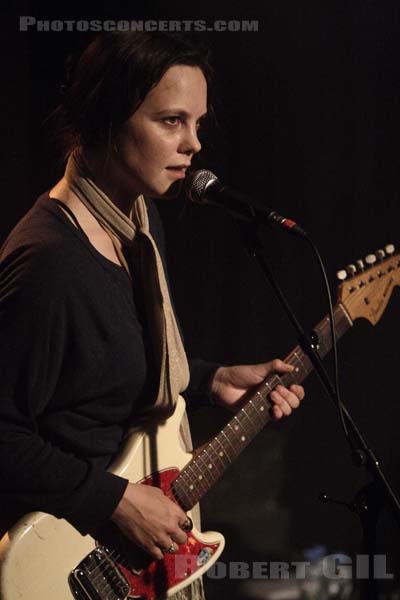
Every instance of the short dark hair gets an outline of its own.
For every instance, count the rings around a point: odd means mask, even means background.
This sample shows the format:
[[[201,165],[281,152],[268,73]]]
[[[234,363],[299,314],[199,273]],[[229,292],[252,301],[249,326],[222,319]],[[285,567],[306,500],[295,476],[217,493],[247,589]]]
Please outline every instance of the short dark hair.
[[[66,82],[63,88],[63,101],[53,114],[56,124],[56,136],[61,142],[66,156],[76,147],[89,148],[99,144],[110,145],[122,124],[136,111],[148,93],[160,80],[166,71],[173,65],[184,65],[200,67],[209,85],[212,79],[212,68],[209,61],[209,52],[185,37],[159,32],[110,32],[101,34],[94,39],[77,60],[70,60],[67,66]]]

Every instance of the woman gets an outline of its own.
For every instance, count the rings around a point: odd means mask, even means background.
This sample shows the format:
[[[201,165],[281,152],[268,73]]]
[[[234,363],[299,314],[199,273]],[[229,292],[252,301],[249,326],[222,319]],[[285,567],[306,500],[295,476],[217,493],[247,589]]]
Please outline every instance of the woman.
[[[1,372],[0,439],[1,504],[13,516],[38,509],[65,518],[82,533],[95,533],[109,518],[135,543],[159,560],[185,541],[186,514],[158,489],[130,482],[106,471],[111,459],[117,453],[126,428],[150,411],[171,412],[177,394],[187,388],[189,373],[163,270],[162,235],[155,208],[148,197],[165,198],[185,176],[192,160],[201,148],[197,132],[207,112],[207,87],[211,70],[203,55],[186,42],[163,34],[113,33],[99,36],[86,50],[72,71],[60,112],[69,159],[64,177],[38,201],[10,235],[1,252],[0,291]],[[234,410],[247,391],[273,372],[286,373],[293,368],[279,360],[255,366],[220,367],[199,360],[190,362],[191,380],[189,392],[207,391],[221,405]],[[289,414],[304,396],[302,386],[278,387],[271,394],[275,419]]]

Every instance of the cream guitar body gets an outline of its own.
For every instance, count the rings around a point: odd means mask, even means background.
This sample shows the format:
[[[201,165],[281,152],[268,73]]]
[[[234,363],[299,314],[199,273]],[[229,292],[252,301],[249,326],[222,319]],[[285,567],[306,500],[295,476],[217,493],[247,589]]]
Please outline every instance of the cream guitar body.
[[[175,555],[165,555],[164,561],[153,561],[124,540],[123,536],[115,535],[117,530],[109,532],[113,545],[80,534],[66,521],[41,512],[27,514],[0,541],[0,600],[70,600],[74,598],[88,600],[113,600],[129,598],[157,599],[171,596],[200,576],[217,560],[224,547],[224,537],[218,533],[201,533],[193,529],[188,535],[188,540]],[[111,468],[112,472],[135,482],[159,486],[170,496],[170,484],[193,456],[184,451],[180,443],[179,429],[185,408],[184,400],[179,398],[174,414],[166,421],[147,432],[141,431],[133,432],[127,440],[123,451]]]

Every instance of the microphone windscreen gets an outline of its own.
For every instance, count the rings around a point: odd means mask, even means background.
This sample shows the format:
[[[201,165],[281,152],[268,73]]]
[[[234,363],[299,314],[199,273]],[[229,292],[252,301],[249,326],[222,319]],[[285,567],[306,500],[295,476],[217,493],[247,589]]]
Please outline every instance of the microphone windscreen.
[[[204,202],[203,196],[206,189],[209,184],[214,181],[218,179],[216,175],[210,170],[203,169],[191,172],[185,182],[185,193],[189,200],[200,203]]]

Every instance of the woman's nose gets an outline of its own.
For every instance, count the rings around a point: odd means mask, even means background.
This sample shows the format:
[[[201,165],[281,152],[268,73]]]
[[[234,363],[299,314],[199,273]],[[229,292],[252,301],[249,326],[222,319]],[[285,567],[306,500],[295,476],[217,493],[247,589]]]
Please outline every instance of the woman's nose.
[[[187,127],[186,131],[181,144],[182,152],[188,154],[194,154],[198,153],[201,149],[201,144],[198,135],[198,130],[196,125],[192,127]]]

